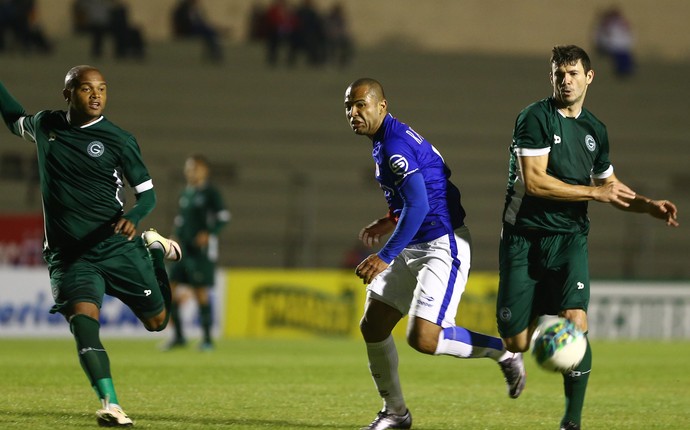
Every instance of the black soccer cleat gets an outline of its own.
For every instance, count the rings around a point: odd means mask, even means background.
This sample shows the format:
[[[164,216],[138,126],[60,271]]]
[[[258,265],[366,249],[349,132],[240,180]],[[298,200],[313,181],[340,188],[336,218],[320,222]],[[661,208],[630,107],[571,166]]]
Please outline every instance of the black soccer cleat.
[[[412,425],[412,418],[409,410],[406,410],[405,414],[401,415],[390,414],[385,411],[379,411],[376,418],[367,426],[360,429],[361,430],[375,430],[398,429],[410,429]]]
[[[509,396],[514,399],[519,397],[525,386],[526,382],[526,372],[524,366],[523,358],[521,353],[516,353],[513,357],[498,363],[504,375]]]
[[[577,424],[573,423],[575,422],[569,421],[562,424],[561,423],[560,430],[580,430],[581,428],[579,424]]]

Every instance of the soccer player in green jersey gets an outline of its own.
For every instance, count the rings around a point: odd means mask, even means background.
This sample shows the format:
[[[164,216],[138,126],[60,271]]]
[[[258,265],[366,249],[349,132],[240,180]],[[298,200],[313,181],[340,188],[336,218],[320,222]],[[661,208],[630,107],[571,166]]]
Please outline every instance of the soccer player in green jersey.
[[[70,69],[66,75],[63,96],[67,104],[67,111],[45,110],[30,116],[0,82],[0,113],[12,133],[36,145],[45,228],[44,257],[48,267],[55,304],[50,313],[60,312],[66,318],[75,339],[80,363],[102,404],[96,414],[98,423],[103,426],[129,427],[134,423],[120,407],[111,376],[109,358],[100,340],[99,314],[104,294],[117,297],[133,311],[149,331],[162,331],[169,318],[170,290],[163,258],[178,260],[181,256],[179,246],[152,230],[137,236],[137,224],[155,206],[155,195],[152,182],[134,137],[102,116],[107,100],[107,84],[101,72],[92,66],[81,65]],[[135,190],[136,204],[125,213],[120,193],[125,181]]]
[[[532,333],[540,315],[558,315],[573,321],[583,332],[587,332],[587,310],[589,299],[589,279],[587,237],[589,226],[586,207],[589,201],[607,203],[626,211],[649,214],[664,221],[669,226],[678,226],[676,205],[667,200],[653,200],[636,193],[615,177],[609,157],[609,142],[605,125],[583,106],[587,90],[594,77],[589,57],[583,49],[570,45],[554,47],[552,51],[550,78],[553,91],[552,96],[530,105],[518,115],[513,135],[508,182],[499,252],[500,277],[497,304],[497,319],[499,332],[509,351],[523,352],[528,350]],[[566,406],[560,425],[561,430],[580,430],[585,393],[592,362],[592,353],[589,343],[584,358],[575,369],[563,375]]]
[[[208,160],[202,154],[192,154],[185,160],[184,169],[186,184],[179,197],[179,208],[175,220],[175,237],[181,246],[185,259],[172,265],[170,272],[170,278],[173,291],[173,300],[171,315],[174,331],[173,338],[164,346],[165,350],[186,345],[186,340],[178,307],[188,298],[184,293],[189,291],[177,286],[190,286],[199,309],[199,319],[203,334],[199,349],[205,352],[213,348],[211,332],[213,322],[209,290],[215,283],[215,275],[218,252],[218,235],[230,220],[231,214],[225,205],[220,191],[209,181],[210,171]]]

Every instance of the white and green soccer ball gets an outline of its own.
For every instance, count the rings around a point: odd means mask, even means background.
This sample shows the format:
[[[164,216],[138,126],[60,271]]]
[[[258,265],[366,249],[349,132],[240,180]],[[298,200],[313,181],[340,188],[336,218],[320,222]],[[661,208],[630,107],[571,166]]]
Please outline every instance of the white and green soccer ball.
[[[531,344],[532,355],[539,366],[548,371],[565,373],[575,368],[582,361],[587,347],[587,339],[584,333],[577,328],[571,321],[560,317],[549,317],[540,322],[533,334]]]

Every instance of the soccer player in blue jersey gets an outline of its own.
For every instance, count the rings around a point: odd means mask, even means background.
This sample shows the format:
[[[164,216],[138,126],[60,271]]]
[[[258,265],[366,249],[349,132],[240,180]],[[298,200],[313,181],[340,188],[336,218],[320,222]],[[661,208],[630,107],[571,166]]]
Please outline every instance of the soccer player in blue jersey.
[[[653,200],[636,193],[616,178],[609,157],[609,142],[605,125],[583,106],[587,90],[594,77],[589,57],[583,49],[573,45],[554,47],[552,51],[550,78],[553,91],[552,96],[531,104],[518,115],[513,134],[508,182],[499,252],[500,281],[497,302],[498,330],[510,351],[527,352],[539,316],[557,314],[574,322],[582,331],[587,332],[587,310],[590,291],[587,240],[589,225],[586,202],[595,201],[612,204],[616,208],[632,212],[645,213],[665,221],[668,226],[678,226],[676,205],[667,200]],[[560,424],[561,430],[580,430],[585,393],[592,364],[592,353],[589,342],[584,358],[575,369],[563,375],[566,408]]]
[[[518,398],[525,384],[525,373],[521,354],[508,352],[499,338],[476,333],[455,325],[456,312],[469,275],[471,259],[471,242],[469,230],[464,223],[465,214],[459,190],[449,179],[451,173],[438,151],[420,134],[388,113],[388,106],[381,83],[373,79],[363,78],[355,81],[346,89],[344,102],[346,117],[353,131],[370,139],[376,168],[375,175],[388,203],[388,214],[362,229],[358,238],[370,248],[386,235],[392,234],[380,251],[365,258],[356,268],[356,274],[368,285],[365,309],[360,326],[366,346],[371,374],[384,406],[365,430],[411,429],[412,418],[404,399],[398,373],[398,355],[391,332],[404,315],[410,315],[406,341],[417,351],[432,355],[449,355],[460,358],[490,358],[499,363],[505,377],[510,397]]]
[[[96,412],[98,425],[116,427],[130,427],[134,423],[120,407],[111,375],[109,358],[100,340],[99,315],[104,293],[117,297],[133,311],[149,331],[160,331],[167,325],[171,296],[163,258],[178,260],[181,256],[179,246],[152,230],[137,237],[137,223],[153,209],[156,200],[152,182],[134,136],[118,127],[103,116],[107,98],[107,84],[99,69],[84,65],[71,68],[66,75],[63,96],[67,104],[67,111],[42,111],[34,115],[27,114],[0,82],[0,113],[11,132],[36,145],[44,218],[44,257],[48,267],[55,304],[50,313],[60,312],[66,318],[75,339],[80,363],[103,406]],[[137,203],[125,213],[120,193],[125,181],[134,188]]]

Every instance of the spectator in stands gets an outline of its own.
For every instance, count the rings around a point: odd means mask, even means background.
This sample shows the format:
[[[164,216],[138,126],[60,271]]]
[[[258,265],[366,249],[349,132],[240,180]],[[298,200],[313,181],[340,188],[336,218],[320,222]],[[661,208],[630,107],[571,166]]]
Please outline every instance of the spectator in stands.
[[[21,50],[24,54],[36,51],[40,53],[47,54],[52,53],[52,46],[45,34],[37,19],[37,7],[34,0],[0,0],[0,51],[5,50],[8,46],[7,36],[11,35],[12,39],[17,49]]]
[[[252,42],[265,40],[267,36],[266,21],[266,10],[259,1],[255,1],[250,10],[248,17],[248,23],[247,40]]]
[[[110,9],[109,0],[76,0],[72,11],[79,20],[79,25],[91,38],[91,44],[90,53],[93,58],[101,58],[103,54],[104,43],[109,31]]]
[[[299,7],[295,11],[295,23],[292,34],[290,54],[288,60],[288,64],[292,66],[296,63],[298,56],[302,54],[306,56],[307,63],[312,66],[317,66],[323,64],[325,60],[326,42],[326,36],[323,18],[316,9],[313,4],[312,0],[303,0]]]
[[[117,58],[131,58],[142,59],[145,55],[145,40],[141,29],[131,24],[129,17],[129,6],[122,0],[76,0],[73,4],[72,11],[73,27],[75,34],[88,34],[91,38],[91,46],[90,50],[92,57],[99,58],[103,56],[106,40],[112,37],[113,47],[113,55]]]
[[[176,37],[187,38],[198,37],[202,39],[205,49],[205,57],[210,60],[216,62],[222,61],[223,55],[219,39],[219,30],[207,20],[202,6],[200,0],[180,0],[173,11],[173,32]]]
[[[271,66],[275,66],[278,60],[279,52],[284,46],[290,49],[295,23],[295,18],[293,12],[287,4],[286,0],[274,0],[267,9],[266,14],[266,29],[267,63]]]
[[[325,20],[327,43],[327,55],[328,61],[333,62],[339,66],[345,66],[349,64],[353,55],[353,42],[343,7],[341,3],[335,3],[329,12],[326,16]]]
[[[112,0],[111,4],[109,21],[112,34],[114,40],[115,54],[116,58],[125,58],[129,57],[139,59],[143,59],[145,55],[145,42],[141,30],[137,27],[132,25],[129,19],[129,9],[127,4],[121,0]]]
[[[635,65],[633,50],[634,40],[630,23],[624,16],[621,10],[617,7],[611,7],[601,15],[595,35],[597,51],[607,56],[611,59],[614,69],[615,74],[620,77],[629,77],[634,73]]]

